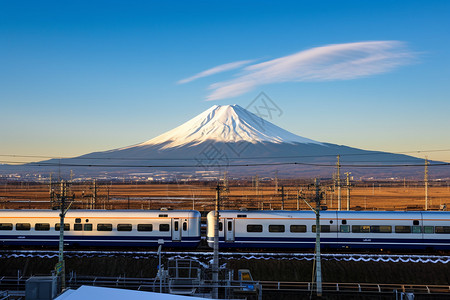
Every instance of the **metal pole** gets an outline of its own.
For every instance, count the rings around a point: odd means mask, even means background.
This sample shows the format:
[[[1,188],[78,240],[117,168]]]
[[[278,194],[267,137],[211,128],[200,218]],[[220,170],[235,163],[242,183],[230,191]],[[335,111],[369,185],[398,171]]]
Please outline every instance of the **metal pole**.
[[[320,237],[320,198],[319,183],[317,177],[315,180],[316,196],[315,195],[316,204],[316,211],[315,209],[316,217],[316,241],[315,250],[316,274],[316,286],[317,296],[320,297],[322,296],[322,279],[321,270]]]
[[[91,209],[95,209],[97,200],[97,183],[95,178],[93,181],[93,194],[92,198]]]
[[[350,209],[350,185],[349,176],[351,173],[349,172],[344,173],[346,174],[346,178],[347,192],[347,211],[351,210]]]
[[[160,244],[158,248],[158,256],[159,262],[158,266],[159,266],[158,272],[160,284],[160,293],[162,293],[162,277],[163,272],[161,262],[161,256],[162,244]]]
[[[425,160],[424,183],[425,183],[425,210],[428,210],[428,165],[429,163],[427,157]]]
[[[340,174],[340,155],[338,155],[337,158],[337,178],[338,196],[338,211],[342,210],[341,209],[341,191]]]
[[[212,274],[213,292],[212,299],[218,299],[218,295],[219,273],[219,226],[220,194],[221,187],[220,187],[219,183],[216,188],[215,214],[214,231],[214,238],[213,251],[214,249],[213,257]]]
[[[61,188],[60,215],[60,228],[59,251],[59,257],[57,270],[58,269],[61,282],[61,290],[62,292],[65,288],[65,274],[64,251],[64,228],[65,208],[66,192],[66,188],[65,184],[63,180],[61,180]]]

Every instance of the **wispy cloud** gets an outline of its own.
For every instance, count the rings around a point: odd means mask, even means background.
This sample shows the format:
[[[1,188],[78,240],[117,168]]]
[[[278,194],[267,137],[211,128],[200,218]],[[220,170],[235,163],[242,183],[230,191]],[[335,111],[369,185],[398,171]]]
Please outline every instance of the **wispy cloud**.
[[[187,78],[180,80],[176,83],[181,84],[182,84],[190,82],[197,79],[209,76],[215,74],[239,68],[245,65],[252,63],[255,60],[242,60],[244,61],[239,61],[225,64],[221,65],[215,67],[201,72],[197,74]]]
[[[264,62],[247,66],[232,79],[212,84],[208,87],[213,91],[207,96],[207,100],[218,100],[238,96],[250,91],[261,85],[283,82],[317,81],[348,80],[382,73],[390,71],[397,67],[410,63],[414,55],[403,42],[395,41],[369,41],[363,42],[330,45],[314,48]],[[236,69],[250,61],[245,61],[219,66],[203,72],[184,80],[186,82],[225,70]]]

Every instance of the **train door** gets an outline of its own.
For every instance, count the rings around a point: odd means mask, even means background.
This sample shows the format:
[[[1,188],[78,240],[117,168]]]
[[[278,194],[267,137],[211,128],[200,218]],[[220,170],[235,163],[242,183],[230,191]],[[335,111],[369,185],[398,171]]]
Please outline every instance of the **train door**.
[[[181,239],[181,220],[178,218],[173,218],[172,221],[172,241],[180,241]]]
[[[235,224],[234,219],[230,218],[227,218],[225,222],[225,242],[234,242],[235,238],[235,233],[234,231],[235,229],[234,222]]]

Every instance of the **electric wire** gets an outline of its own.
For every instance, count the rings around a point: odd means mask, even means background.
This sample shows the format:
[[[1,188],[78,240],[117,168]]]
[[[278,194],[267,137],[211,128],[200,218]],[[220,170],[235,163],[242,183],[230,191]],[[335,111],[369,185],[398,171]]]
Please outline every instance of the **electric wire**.
[[[331,157],[335,157],[339,154],[341,157],[352,156],[365,156],[378,155],[407,154],[432,153],[435,152],[450,152],[450,149],[435,149],[433,150],[418,150],[412,151],[392,152],[372,151],[368,151],[364,153],[348,153],[338,154],[340,153],[333,154],[311,155],[303,155],[281,156],[271,156],[237,157],[227,157],[228,160],[248,160],[269,159],[310,158]],[[141,160],[150,161],[177,161],[200,160],[217,160],[217,158],[170,158],[143,158],[121,157],[82,157],[87,155],[85,155],[78,157],[49,156],[35,155],[27,155],[5,154],[0,154],[0,157],[34,158],[51,159],[69,159],[92,160],[106,160],[143,161]]]
[[[244,167],[267,166],[297,165],[321,167],[335,167],[335,164],[304,163],[300,162],[286,162],[264,163],[250,163],[228,164],[214,164],[206,165],[201,163],[194,165],[154,165],[110,164],[86,164],[64,163],[59,163],[37,162],[35,163],[26,163],[26,166],[41,167],[47,166],[64,167],[93,167],[112,168],[110,167],[119,168],[202,168],[225,167]],[[368,164],[340,164],[341,167],[364,168],[383,168],[416,167],[423,167],[423,164],[378,164],[374,165]],[[445,166],[449,166],[450,163],[443,162],[441,163],[432,163],[428,164],[428,167]],[[0,161],[1,163],[5,163],[5,161]]]

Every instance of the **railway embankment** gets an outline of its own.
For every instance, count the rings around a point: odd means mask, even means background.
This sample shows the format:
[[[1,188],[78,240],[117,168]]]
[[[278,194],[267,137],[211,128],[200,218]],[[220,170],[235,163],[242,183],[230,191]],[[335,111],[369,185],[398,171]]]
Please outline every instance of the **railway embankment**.
[[[351,256],[347,255],[335,256],[331,254],[324,254],[322,261],[323,282],[346,283],[370,283],[387,284],[396,283],[407,284],[450,285],[450,258],[435,256],[373,256],[361,255]],[[105,276],[151,278],[155,277],[158,263],[158,256],[153,252],[82,252],[78,253],[70,252],[66,257],[66,273],[74,275]],[[312,254],[280,254],[270,255],[243,253],[236,253],[229,255],[221,255],[220,264],[232,270],[245,269],[250,269],[254,279],[264,281],[299,281],[306,282],[311,281],[313,266]],[[51,273],[58,259],[55,251],[41,251],[37,253],[3,253],[0,257],[0,276],[18,276],[47,275]],[[211,260],[210,254],[195,252],[188,253],[164,253],[163,262],[170,259],[185,258],[191,258],[205,265]]]

